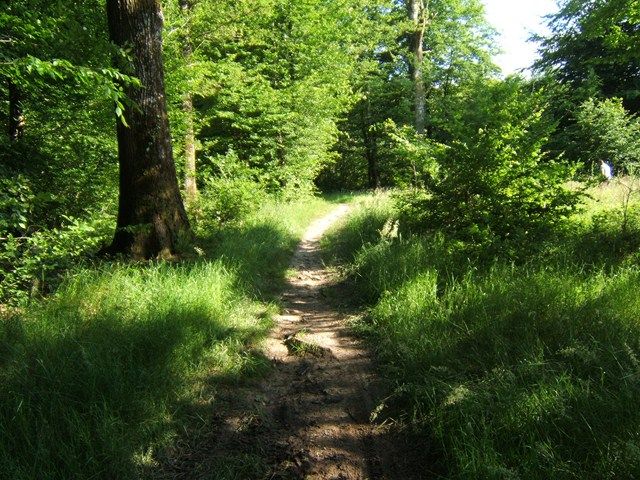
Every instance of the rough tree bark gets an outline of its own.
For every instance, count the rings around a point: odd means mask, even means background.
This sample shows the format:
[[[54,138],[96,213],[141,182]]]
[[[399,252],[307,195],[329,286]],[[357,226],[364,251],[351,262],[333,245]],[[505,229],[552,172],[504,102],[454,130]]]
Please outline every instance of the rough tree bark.
[[[8,85],[9,101],[9,110],[8,133],[10,141],[14,142],[20,139],[24,135],[25,121],[21,99],[21,95],[18,87],[10,80]]]
[[[183,98],[183,109],[186,119],[186,128],[184,141],[185,165],[185,189],[187,202],[192,202],[197,198],[198,192],[196,180],[196,154],[195,143],[194,120],[194,111],[191,91],[187,91]],[[193,51],[189,29],[188,23],[183,43],[183,56],[187,65],[190,63]],[[192,7],[192,2],[188,0],[180,0],[180,7],[185,17],[188,18]]]
[[[179,190],[170,139],[165,97],[161,34],[163,21],[160,0],[107,0],[107,15],[111,39],[117,45],[129,49],[133,59],[130,73],[141,81],[142,87],[125,86],[125,94],[135,103],[125,114],[128,126],[118,120],[117,131],[120,174],[119,206],[116,232],[111,246],[106,250],[110,253],[124,253],[137,258],[165,257],[175,253],[177,240],[191,231]]]
[[[414,86],[414,125],[417,133],[424,134],[425,129],[426,109],[426,93],[423,75],[424,52],[423,48],[424,38],[427,23],[428,13],[424,0],[408,0],[407,8],[408,6],[409,17],[413,24],[414,29],[411,35],[411,47],[413,55],[411,73]]]

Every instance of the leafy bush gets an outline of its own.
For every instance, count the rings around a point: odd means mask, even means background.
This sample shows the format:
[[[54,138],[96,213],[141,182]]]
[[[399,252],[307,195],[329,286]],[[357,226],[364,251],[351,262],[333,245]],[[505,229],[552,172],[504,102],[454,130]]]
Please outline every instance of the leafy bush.
[[[214,177],[207,180],[196,203],[190,207],[196,222],[196,231],[201,234],[218,229],[224,224],[240,221],[256,210],[261,203],[266,200],[266,193],[258,183],[246,177],[233,178],[229,177]]]
[[[56,274],[83,261],[87,254],[96,251],[112,232],[114,222],[112,217],[100,210],[83,218],[76,218],[61,216],[63,223],[53,227],[41,224],[44,213],[34,215],[34,211],[44,210],[48,197],[43,193],[34,193],[29,178],[20,174],[12,174],[4,169],[0,171],[0,304],[23,304],[31,295],[53,290],[57,281]]]
[[[12,178],[9,177],[9,173],[0,169],[0,237],[5,237],[9,235],[15,235],[20,236],[26,232],[28,223],[28,219],[32,210],[35,197],[27,179],[21,175],[17,175]]]
[[[92,218],[84,220],[69,218],[62,227],[44,230],[22,237],[9,234],[0,244],[0,303],[15,304],[23,303],[35,294],[39,295],[53,290],[59,281],[58,274],[85,261],[88,254],[95,253],[113,232],[114,218],[104,214],[97,214]]]
[[[385,166],[393,172],[389,174],[393,177],[394,185],[401,187],[407,187],[411,185],[415,187],[432,185],[433,179],[437,178],[439,167],[437,160],[441,157],[447,146],[436,142],[423,135],[416,134],[414,127],[405,125],[399,128],[392,120],[387,120],[384,124],[384,132],[390,141],[390,156],[393,164]]]
[[[630,169],[640,163],[640,121],[626,111],[622,103],[622,99],[616,98],[599,101],[591,98],[583,103],[576,113],[577,127],[576,142],[579,146],[581,158],[586,165],[597,165],[600,160],[608,160],[612,161],[617,170]]]
[[[415,231],[442,229],[463,238],[481,241],[494,238],[530,237],[563,221],[574,211],[580,197],[579,192],[570,190],[565,184],[575,172],[573,168],[559,161],[546,158],[541,150],[554,126],[545,116],[541,95],[527,92],[521,80],[514,78],[478,87],[479,91],[453,127],[455,139],[441,157],[440,174],[429,190],[414,196],[411,192],[400,198],[401,229]]]

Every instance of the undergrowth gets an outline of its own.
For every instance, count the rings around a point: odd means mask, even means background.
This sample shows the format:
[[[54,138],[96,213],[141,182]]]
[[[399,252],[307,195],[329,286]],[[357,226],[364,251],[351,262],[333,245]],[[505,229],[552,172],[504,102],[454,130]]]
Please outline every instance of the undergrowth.
[[[636,294],[640,275],[638,256],[640,221],[636,212],[623,232],[621,212],[596,201],[612,192],[595,191],[593,203],[565,229],[550,235],[545,241],[518,249],[513,245],[470,245],[439,235],[403,237],[395,232],[393,205],[387,197],[377,198],[364,205],[326,238],[324,246],[328,261],[349,261],[345,273],[356,299],[369,310],[359,327],[370,338],[380,358],[384,376],[393,384],[393,393],[385,402],[383,411],[430,439],[444,478],[546,479],[611,478],[635,478],[640,476],[640,412],[636,406],[640,396],[640,297]],[[599,189],[617,189],[614,184]],[[597,203],[600,213],[591,213]]]
[[[267,370],[269,364],[259,352],[260,341],[267,335],[276,308],[270,301],[285,278],[290,256],[309,219],[332,208],[329,203],[319,199],[308,199],[296,204],[268,203],[241,223],[228,226],[201,243],[201,257],[179,263],[113,263],[94,268],[81,268],[69,271],[58,290],[47,298],[4,313],[0,325],[0,478],[25,479],[111,478],[146,478],[155,467],[157,454],[177,440],[181,434],[209,421],[201,412],[216,413],[216,390],[223,383],[244,381]]]

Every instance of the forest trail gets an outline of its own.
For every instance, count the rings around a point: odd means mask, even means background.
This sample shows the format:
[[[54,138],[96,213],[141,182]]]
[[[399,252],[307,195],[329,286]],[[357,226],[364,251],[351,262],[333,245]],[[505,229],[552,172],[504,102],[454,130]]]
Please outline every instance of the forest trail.
[[[372,390],[377,382],[371,360],[365,349],[348,333],[344,315],[335,311],[324,296],[324,290],[333,280],[322,264],[319,253],[320,238],[333,223],[349,212],[349,206],[341,205],[331,213],[313,223],[306,232],[292,260],[292,267],[295,271],[283,296],[284,311],[267,344],[268,357],[273,359],[277,370],[262,386],[273,415],[288,434],[283,440],[287,455],[272,467],[275,478],[335,479],[354,479],[382,478],[373,440],[377,430],[369,420],[370,411],[374,408]]]
[[[292,259],[291,266],[295,272],[288,282],[288,287],[282,296],[284,312],[280,315],[266,346],[268,356],[275,364],[275,372],[260,385],[270,424],[266,435],[275,440],[269,479],[346,480],[423,478],[414,471],[415,465],[407,456],[407,444],[385,426],[377,425],[369,420],[382,391],[370,354],[349,330],[347,314],[336,311],[335,300],[329,300],[325,292],[336,281],[320,259],[320,238],[333,224],[349,212],[349,206],[342,204],[326,216],[314,222],[307,230]]]
[[[282,296],[283,311],[265,344],[263,352],[273,367],[263,380],[252,384],[232,385],[217,392],[218,413],[212,428],[194,443],[181,445],[156,478],[187,479],[300,480],[406,480],[429,478],[420,471],[422,451],[405,436],[394,432],[388,425],[377,425],[369,419],[383,391],[370,354],[347,327],[348,315],[335,310],[336,300],[327,298],[326,289],[336,281],[320,259],[320,238],[331,225],[349,212],[348,205],[340,205],[329,214],[311,224],[292,258],[291,267],[294,271]]]

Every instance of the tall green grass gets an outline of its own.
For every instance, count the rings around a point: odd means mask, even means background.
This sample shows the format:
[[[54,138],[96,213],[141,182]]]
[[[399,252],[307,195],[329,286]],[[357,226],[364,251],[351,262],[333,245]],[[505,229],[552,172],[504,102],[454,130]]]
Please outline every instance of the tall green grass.
[[[291,256],[311,219],[329,212],[334,206],[333,200],[316,197],[306,197],[297,202],[269,202],[240,224],[230,225],[202,240],[207,250],[236,272],[240,288],[250,294],[270,301],[283,287]]]
[[[463,244],[451,242],[442,235],[401,238],[380,227],[385,209],[389,219],[393,214],[389,200],[376,200],[371,207],[366,205],[327,238],[328,257],[351,259],[346,273],[355,285],[356,298],[371,307],[360,327],[375,344],[384,373],[394,386],[394,392],[386,402],[387,412],[431,438],[444,478],[520,478],[524,479],[633,478],[640,476],[640,316],[640,296],[636,293],[640,280],[636,244],[622,242],[613,250],[605,239],[621,234],[615,211],[607,210],[609,221],[601,222],[587,210],[570,228],[551,237],[533,253],[516,261]],[[337,239],[358,237],[366,241],[344,243]],[[640,235],[637,221],[632,230]]]
[[[285,277],[290,256],[309,219],[332,208],[328,201],[310,199],[298,204],[267,204],[242,224],[227,228],[203,242],[202,258],[177,264],[164,263],[114,264],[71,272],[54,295],[0,320],[0,478],[23,479],[56,479],[85,478],[123,479],[144,477],[160,450],[171,445],[183,431],[208,420],[201,417],[203,404],[212,415],[217,410],[216,387],[222,383],[242,381],[266,371],[268,363],[259,352],[260,341],[267,335],[276,306],[268,302]]]

